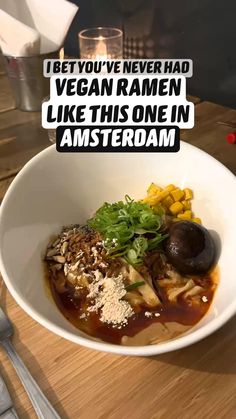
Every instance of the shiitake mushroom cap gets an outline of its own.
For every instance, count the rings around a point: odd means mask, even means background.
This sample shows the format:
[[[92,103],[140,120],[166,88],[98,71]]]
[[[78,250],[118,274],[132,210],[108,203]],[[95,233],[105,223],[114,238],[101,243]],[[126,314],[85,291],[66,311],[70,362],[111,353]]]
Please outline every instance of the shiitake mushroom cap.
[[[188,221],[181,221],[172,224],[169,230],[169,236],[166,241],[165,246],[165,250],[167,258],[172,265],[182,274],[191,275],[205,274],[211,269],[214,263],[216,254],[216,249],[215,244],[208,230],[202,226],[196,223]]]

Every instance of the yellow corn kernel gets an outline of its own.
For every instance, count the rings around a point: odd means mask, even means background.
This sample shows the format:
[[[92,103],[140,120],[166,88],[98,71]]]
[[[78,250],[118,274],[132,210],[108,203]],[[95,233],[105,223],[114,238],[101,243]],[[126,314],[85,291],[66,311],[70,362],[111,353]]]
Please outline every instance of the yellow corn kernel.
[[[184,213],[185,212],[181,212],[177,214],[177,218],[180,220],[186,220]]]
[[[176,189],[170,192],[170,196],[171,195],[175,202],[180,201],[184,196],[184,192],[182,191],[178,188],[176,188]]]
[[[177,217],[178,218],[182,220],[191,220],[192,216],[192,212],[189,210],[184,211],[186,212],[180,213],[178,214]]]
[[[178,214],[183,210],[183,206],[182,203],[178,202],[176,202],[172,204],[169,208],[170,212],[174,215]]]
[[[159,192],[157,194],[148,196],[143,199],[143,202],[149,204],[150,206],[154,206],[162,201],[165,197],[169,195],[169,192],[167,191],[163,191]]]
[[[191,210],[191,202],[186,200],[184,200],[180,202],[183,204],[185,210]]]
[[[147,196],[140,202],[145,203],[150,205],[154,205],[154,203],[152,203],[156,197],[156,195],[149,195]]]
[[[185,188],[183,191],[185,196],[185,200],[189,200],[193,199],[193,191],[190,189],[189,188]]]
[[[159,194],[161,201],[162,201],[168,197],[169,196],[169,192],[165,190],[164,190],[159,193]]]
[[[169,192],[163,190],[163,191],[156,193],[158,194],[148,196],[143,199],[143,202],[149,204],[150,206],[154,206],[159,203],[169,195]]]
[[[163,189],[169,191],[170,192],[176,189],[176,187],[172,184],[171,184],[167,186]]]
[[[163,205],[167,208],[169,208],[174,202],[173,198],[171,196],[167,196],[162,202]]]
[[[154,195],[161,191],[163,189],[159,187],[153,183],[151,183],[147,190],[148,195]]]
[[[202,222],[200,218],[195,217],[196,218],[194,218],[190,221],[200,224],[202,224]]]

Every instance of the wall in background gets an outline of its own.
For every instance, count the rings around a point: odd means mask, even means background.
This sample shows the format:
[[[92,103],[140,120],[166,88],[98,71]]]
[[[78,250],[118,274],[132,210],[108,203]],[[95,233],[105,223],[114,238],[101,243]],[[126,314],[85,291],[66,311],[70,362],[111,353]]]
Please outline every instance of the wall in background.
[[[188,92],[204,99],[213,101],[236,108],[236,31],[235,27],[236,11],[236,0],[120,0],[73,0],[80,8],[66,41],[66,51],[70,54],[78,56],[78,39],[77,34],[81,29],[94,26],[118,26],[124,30],[124,57],[129,58],[192,58],[194,62],[194,77],[188,81]]]

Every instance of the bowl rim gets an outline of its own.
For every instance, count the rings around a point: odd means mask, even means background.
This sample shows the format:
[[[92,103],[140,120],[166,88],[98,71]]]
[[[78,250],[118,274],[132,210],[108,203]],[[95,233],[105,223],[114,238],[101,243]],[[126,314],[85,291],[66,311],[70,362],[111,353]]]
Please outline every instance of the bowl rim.
[[[15,289],[4,265],[2,250],[0,246],[0,271],[4,281],[10,293],[21,308],[31,317],[47,329],[63,338],[88,348],[110,353],[121,355],[142,356],[151,356],[166,353],[186,347],[199,341],[213,333],[226,323],[236,312],[236,300],[231,302],[220,315],[212,319],[205,325],[201,326],[199,330],[194,330],[186,335],[184,334],[172,340],[157,344],[141,346],[123,346],[110,343],[97,341],[89,337],[80,336],[66,330],[62,327],[55,324],[39,313],[28,303],[25,297],[21,297]],[[55,148],[55,144],[48,147],[40,152],[28,161],[16,176],[9,187],[3,199],[0,209],[0,237],[1,239],[2,221],[9,198],[14,192],[20,182],[22,177],[39,161],[46,155],[51,153]],[[181,148],[188,149],[198,153],[211,160],[222,169],[236,182],[236,177],[229,169],[216,159],[204,151],[188,143],[181,141]],[[100,153],[108,158],[110,153]],[[137,153],[128,153],[132,155]]]

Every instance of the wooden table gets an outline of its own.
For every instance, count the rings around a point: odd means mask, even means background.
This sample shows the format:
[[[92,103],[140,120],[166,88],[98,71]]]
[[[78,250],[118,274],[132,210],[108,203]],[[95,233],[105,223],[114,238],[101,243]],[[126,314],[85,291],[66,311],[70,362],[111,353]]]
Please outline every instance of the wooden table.
[[[236,419],[236,318],[232,319],[227,325],[210,337],[197,344],[180,351],[150,358],[136,358],[115,356],[90,350],[76,345],[52,334],[26,315],[3,286],[1,304],[14,324],[15,331],[14,342],[18,352],[44,392],[55,407],[63,419],[192,419],[197,418]],[[47,135],[40,125],[40,115],[36,113],[25,113],[15,110],[6,78],[2,73],[0,77],[0,199],[2,198],[13,178],[24,164],[34,155],[49,145]],[[236,145],[226,144],[225,136],[236,123],[236,111],[212,103],[201,101],[196,98],[190,98],[196,103],[196,127],[192,130],[182,131],[182,138],[206,151],[221,161],[236,174]],[[11,393],[17,412],[21,418],[34,418],[35,414],[27,396],[4,351],[0,348],[0,372],[4,377]]]

